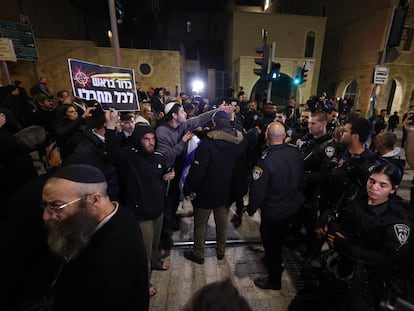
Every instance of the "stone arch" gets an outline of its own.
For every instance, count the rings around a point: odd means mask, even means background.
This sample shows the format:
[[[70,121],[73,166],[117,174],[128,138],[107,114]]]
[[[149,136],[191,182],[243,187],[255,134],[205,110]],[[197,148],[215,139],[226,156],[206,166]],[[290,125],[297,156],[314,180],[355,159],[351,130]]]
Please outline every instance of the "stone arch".
[[[351,98],[353,101],[353,109],[358,109],[359,97],[359,87],[358,82],[354,79],[349,79],[339,84],[337,91],[338,98],[339,97],[343,99],[346,98]]]
[[[280,72],[280,76],[278,80],[272,82],[272,86],[271,101],[276,104],[279,110],[283,110],[288,104],[289,100],[292,96],[296,98],[298,103],[298,99],[301,98],[301,91],[298,87],[293,84],[293,78],[286,74]],[[258,101],[258,103],[263,103],[263,99],[266,98],[266,94],[267,90],[268,82],[263,79],[258,79],[254,85],[253,85],[251,93],[250,98]]]
[[[404,104],[404,85],[406,84],[403,78],[396,76],[389,79],[387,83],[384,87],[383,93],[383,97],[384,101],[383,102],[382,109],[387,109],[388,113],[389,112],[397,111],[401,113],[408,110],[409,103]]]

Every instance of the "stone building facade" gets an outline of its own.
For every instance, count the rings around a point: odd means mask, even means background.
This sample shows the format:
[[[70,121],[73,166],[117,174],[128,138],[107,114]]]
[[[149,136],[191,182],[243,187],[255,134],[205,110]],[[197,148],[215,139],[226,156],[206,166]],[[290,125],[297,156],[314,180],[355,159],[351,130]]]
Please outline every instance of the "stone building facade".
[[[369,0],[365,1],[353,0],[345,0],[341,1],[333,0],[293,1],[281,0],[278,4],[279,12],[327,17],[326,33],[321,71],[319,82],[319,92],[324,91],[337,97],[353,96],[355,100],[355,109],[360,109],[364,115],[369,117],[373,112],[373,107],[377,110],[386,109],[391,112],[397,111],[401,114],[405,112],[414,99],[414,56],[412,43],[414,31],[414,7],[410,1],[390,0]],[[379,54],[387,45],[388,34],[392,24],[394,8],[398,8],[402,4],[409,5],[408,12],[404,25],[401,41],[399,46],[388,51],[388,56],[381,66],[389,69],[387,84],[374,84],[372,78],[375,67],[381,63],[381,58]]]

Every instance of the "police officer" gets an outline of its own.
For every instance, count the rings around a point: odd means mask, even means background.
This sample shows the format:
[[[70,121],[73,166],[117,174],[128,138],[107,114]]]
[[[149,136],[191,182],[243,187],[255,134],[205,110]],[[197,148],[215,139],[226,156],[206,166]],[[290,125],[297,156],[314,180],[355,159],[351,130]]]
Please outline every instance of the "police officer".
[[[254,280],[254,284],[259,288],[266,289],[281,290],[281,277],[283,269],[282,264],[282,247],[283,241],[287,233],[290,221],[295,213],[302,205],[304,201],[303,189],[304,187],[304,173],[303,164],[300,152],[294,148],[284,143],[286,136],[284,125],[278,122],[273,122],[268,127],[265,134],[268,147],[263,153],[253,170],[252,181],[249,196],[249,204],[247,211],[250,216],[253,216],[257,209],[261,209],[261,220],[260,231],[261,237],[265,251],[264,261],[269,273],[267,277],[259,277]]]
[[[410,244],[412,240],[413,216],[408,203],[396,195],[397,188],[402,178],[402,172],[399,167],[391,163],[382,163],[374,168],[363,188],[366,188],[366,195],[346,204],[338,213],[337,217],[323,228],[319,228],[319,233],[327,238],[328,243],[338,253],[346,256],[341,260],[342,272],[347,262],[352,272],[349,286],[350,290],[341,302],[341,310],[378,310],[380,299],[384,297],[384,290],[389,290],[396,287],[407,278],[412,258],[412,251]],[[394,286],[389,286],[392,279]],[[348,262],[349,258],[353,259]]]
[[[364,118],[358,117],[347,121],[342,130],[341,143],[345,145],[347,149],[342,155],[338,161],[337,165],[331,174],[329,194],[331,195],[330,200],[332,206],[336,205],[342,198],[351,199],[355,199],[366,182],[371,168],[375,165],[381,162],[377,155],[365,146],[372,132],[372,125],[370,121]]]
[[[374,152],[366,147],[366,143],[369,138],[372,131],[372,126],[371,122],[363,118],[354,118],[347,121],[342,130],[342,135],[340,141],[347,149],[338,157],[336,154],[332,159],[332,163],[336,165],[333,169],[329,171],[323,186],[321,194],[320,207],[321,214],[327,214],[334,210],[338,209],[346,202],[353,201],[365,192],[364,186],[373,167],[381,162]],[[309,251],[307,252],[305,260],[309,263],[319,254],[323,242],[313,237],[307,242],[311,242]],[[319,220],[315,230],[317,233],[321,220]]]
[[[302,212],[298,215],[297,226],[303,221],[306,231],[307,252],[306,256],[308,261],[312,260],[314,256],[314,250],[320,247],[313,247],[314,234],[313,234],[319,213],[319,211],[327,208],[328,201],[327,197],[328,181],[328,177],[334,166],[333,160],[336,154],[336,143],[326,131],[327,119],[327,114],[323,111],[314,111],[311,115],[308,125],[309,133],[304,136],[300,145],[300,150],[303,155],[306,183],[305,193],[306,201]]]

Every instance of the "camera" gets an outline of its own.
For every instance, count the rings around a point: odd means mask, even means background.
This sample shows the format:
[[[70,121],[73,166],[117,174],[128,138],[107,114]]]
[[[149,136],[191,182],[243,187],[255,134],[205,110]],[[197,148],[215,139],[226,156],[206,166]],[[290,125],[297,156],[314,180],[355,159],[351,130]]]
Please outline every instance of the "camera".
[[[104,112],[102,105],[98,101],[94,100],[86,100],[84,101],[88,108],[89,107],[94,107],[95,109],[90,113],[94,116],[100,115],[105,113]]]

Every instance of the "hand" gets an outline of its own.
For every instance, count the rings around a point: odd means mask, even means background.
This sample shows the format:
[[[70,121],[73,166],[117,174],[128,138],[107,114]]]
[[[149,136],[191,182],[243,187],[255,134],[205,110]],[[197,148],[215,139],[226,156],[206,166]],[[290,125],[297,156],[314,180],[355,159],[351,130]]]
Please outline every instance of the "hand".
[[[328,234],[328,239],[327,237],[328,243],[331,247],[334,247],[336,237],[344,239],[346,238],[339,232],[335,232],[334,234]]]
[[[189,131],[183,135],[182,140],[185,144],[186,143],[192,138],[194,134],[190,131]]]
[[[106,128],[114,130],[117,127],[119,119],[119,115],[116,109],[112,108],[108,109],[110,110],[105,111]]]
[[[82,115],[81,117],[85,119],[92,117],[92,113],[91,112],[97,108],[95,107],[87,107],[85,111]]]
[[[317,238],[321,239],[326,237],[327,235],[327,225],[323,226],[325,227],[319,227],[315,228],[315,230],[314,231],[317,237]]]
[[[220,110],[222,110],[226,112],[230,115],[231,113],[235,111],[235,106],[231,105],[222,105],[224,106],[220,107]]]
[[[165,181],[169,181],[175,178],[175,172],[173,168],[171,171],[163,175],[163,180]]]

